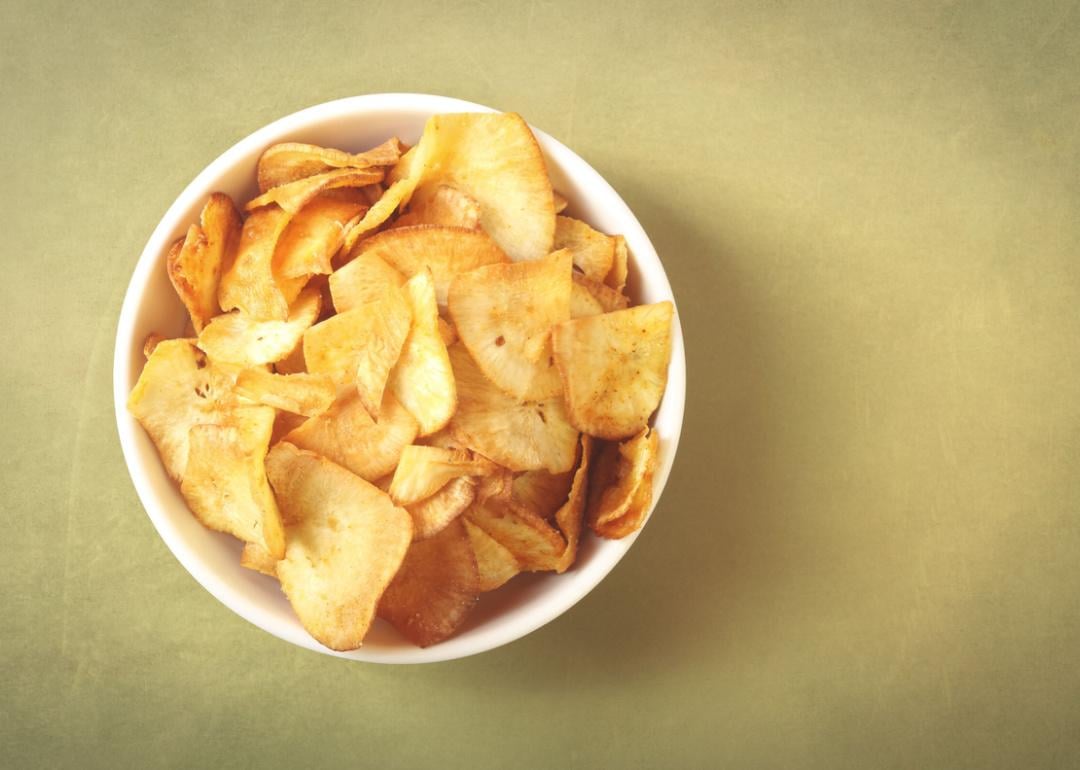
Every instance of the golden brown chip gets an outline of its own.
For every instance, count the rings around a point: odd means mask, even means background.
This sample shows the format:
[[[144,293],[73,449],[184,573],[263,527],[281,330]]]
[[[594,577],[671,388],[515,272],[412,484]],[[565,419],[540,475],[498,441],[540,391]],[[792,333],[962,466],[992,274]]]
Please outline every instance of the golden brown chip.
[[[552,326],[570,318],[571,271],[570,254],[564,250],[532,262],[488,265],[460,275],[452,281],[449,293],[449,311],[461,340],[486,376],[507,393],[521,400],[540,400],[556,396],[563,390],[552,358],[549,337]]]
[[[364,304],[378,300],[387,293],[399,288],[405,283],[405,277],[376,254],[361,252],[358,256],[330,275],[329,286],[334,307],[339,314],[359,307]]]
[[[286,440],[297,446],[320,454],[367,480],[372,482],[392,472],[397,465],[402,452],[416,437],[418,428],[416,421],[389,392],[385,393],[378,421],[373,420],[363,405],[354,388],[347,389],[326,412],[307,421],[287,435]]]
[[[244,541],[257,543],[276,559],[284,555],[284,539],[282,522],[275,499],[267,482],[264,464],[275,417],[273,408],[258,406],[233,408],[218,424],[194,424],[189,431],[189,454],[180,489],[189,507],[197,518],[208,528],[231,534]]]
[[[572,287],[570,303],[570,318],[575,319],[587,317],[601,314],[605,312],[599,301],[583,286],[575,281]]]
[[[397,398],[416,419],[420,427],[420,436],[428,435],[441,429],[447,424],[454,413],[457,403],[456,387],[446,347],[439,332],[434,286],[430,271],[423,269],[405,283],[404,291],[412,310],[412,325],[396,365],[390,375],[389,386]]]
[[[421,225],[410,227],[400,227],[382,232],[363,242],[358,250],[358,258],[368,255],[377,256],[409,279],[426,269],[430,269],[435,286],[436,302],[445,308],[449,285],[456,276],[484,265],[509,262],[508,258],[489,236],[482,231],[440,225]]]
[[[325,458],[281,442],[266,457],[266,472],[283,513],[290,523],[286,531],[285,555],[275,568],[282,587],[304,628],[322,644],[338,651],[359,648],[373,618],[380,598],[401,565],[413,536],[411,519],[405,510],[394,506],[387,495],[367,482]]]
[[[464,514],[467,519],[483,530],[511,552],[523,571],[544,571],[556,569],[566,548],[566,543],[560,534],[550,525],[531,511],[513,504],[489,501],[481,505],[474,505]]]
[[[247,367],[276,362],[286,357],[293,351],[305,332],[315,321],[319,314],[321,299],[319,291],[313,287],[302,292],[290,309],[287,320],[262,320],[239,311],[235,311],[217,316],[203,330],[199,336],[198,345],[213,361],[234,364]]]
[[[291,432],[303,424],[308,418],[302,415],[286,411],[279,410],[276,416],[273,431],[270,442],[270,446],[274,446]]]
[[[326,411],[336,398],[337,388],[329,376],[305,373],[286,375],[271,373],[261,368],[250,368],[242,371],[238,374],[235,386],[235,393],[256,402],[290,412],[310,417]]]
[[[244,208],[251,213],[259,208],[275,204],[288,213],[295,215],[318,195],[326,191],[347,187],[360,187],[382,181],[385,175],[384,169],[371,167],[366,169],[340,168],[303,178],[271,188],[264,193],[248,202]]]
[[[276,280],[273,271],[273,257],[276,246],[292,215],[277,206],[269,206],[250,213],[243,225],[235,257],[231,264],[223,270],[218,288],[218,299],[221,309],[227,311],[237,309],[252,318],[260,320],[285,320],[289,313],[289,303]]]
[[[638,530],[644,522],[652,502],[653,486],[653,473],[648,473],[642,480],[625,512],[621,517],[597,526],[594,530],[600,536],[610,539],[620,539],[629,535]]]
[[[479,527],[464,517],[462,521],[468,533],[477,563],[479,577],[478,590],[483,593],[497,589],[522,571],[513,553]]]
[[[303,337],[287,356],[278,361],[273,364],[274,371],[279,374],[289,374],[304,373],[307,371],[303,351]]]
[[[256,543],[246,542],[243,547],[240,560],[241,566],[268,576],[276,578],[276,567],[279,559],[274,558],[266,548]]]
[[[574,265],[580,269],[586,277],[602,282],[611,270],[614,261],[615,239],[599,232],[580,220],[557,215],[553,249],[567,248],[572,254]]]
[[[395,137],[372,149],[358,154],[347,153],[341,150],[300,143],[281,143],[269,147],[258,160],[257,175],[260,193],[264,193],[275,187],[320,174],[335,168],[368,168],[374,166],[390,166],[397,162],[404,148],[400,141]]]
[[[304,280],[315,274],[330,274],[332,270],[331,261],[343,241],[345,225],[368,208],[356,190],[342,190],[353,194],[347,197],[326,195],[318,196],[293,217],[279,239],[273,258],[273,272],[288,300],[293,300],[286,288],[302,287]]]
[[[627,297],[621,293],[601,282],[592,280],[576,272],[573,274],[574,290],[580,289],[588,293],[595,301],[603,313],[611,312],[627,308],[629,303]]]
[[[583,522],[588,488],[593,439],[586,434],[582,434],[579,466],[575,472],[567,500],[555,513],[555,520],[566,542],[566,547],[557,564],[556,571],[560,573],[564,572],[575,563]]]
[[[639,527],[651,501],[651,479],[648,483],[647,499],[642,507],[640,498],[635,502],[635,497],[647,477],[651,478],[657,462],[658,436],[647,428],[629,440],[616,444],[612,443],[604,445],[597,456],[591,480],[586,514],[590,527],[598,534],[604,535],[605,529],[611,529],[613,523],[631,513],[632,532]]]
[[[219,312],[218,287],[223,269],[232,263],[238,246],[242,225],[239,213],[230,197],[220,192],[211,195],[204,206],[199,223],[190,226],[185,239],[173,245],[166,260],[167,270],[170,280],[188,311],[197,333]]]
[[[561,214],[566,208],[568,204],[568,200],[560,193],[556,190],[553,190],[554,214]]]
[[[448,348],[458,340],[456,330],[452,324],[441,317],[437,319],[439,334],[443,341],[444,345]]]
[[[399,505],[409,505],[428,498],[454,479],[464,476],[476,476],[485,475],[493,470],[492,463],[473,457],[469,451],[446,449],[432,446],[414,445],[405,448],[402,453],[389,490],[390,497]]]
[[[474,502],[476,495],[476,485],[473,479],[464,476],[453,479],[432,495],[415,503],[404,506],[413,518],[414,528],[414,540],[425,539],[436,534],[463,513]]]
[[[624,292],[628,276],[628,252],[625,238],[621,235],[616,235],[615,239],[614,256],[612,268],[604,280],[605,284],[619,292]]]
[[[461,626],[476,603],[479,590],[479,578],[476,561],[468,534],[460,521],[454,521],[435,536],[411,544],[400,568],[379,602],[378,615],[392,624],[405,638],[421,647],[428,647],[449,637]]]
[[[512,496],[514,501],[520,505],[528,508],[545,520],[552,521],[557,510],[567,501],[575,474],[571,471],[555,474],[542,470],[524,472],[517,476],[512,482]]]
[[[573,320],[557,325],[553,332],[554,357],[563,379],[569,420],[579,430],[597,437],[614,440],[631,436],[643,429],[657,407],[665,389],[671,352],[672,302],[664,302]]]
[[[458,190],[446,185],[440,185],[431,196],[410,206],[408,212],[400,216],[393,227],[402,227],[426,224],[455,226],[473,230],[479,228],[480,214],[480,206],[476,200]]]

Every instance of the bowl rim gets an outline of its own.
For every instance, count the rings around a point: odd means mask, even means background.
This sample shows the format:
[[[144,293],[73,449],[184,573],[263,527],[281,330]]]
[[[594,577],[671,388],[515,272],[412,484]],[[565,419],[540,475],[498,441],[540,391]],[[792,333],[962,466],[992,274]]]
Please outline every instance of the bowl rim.
[[[133,269],[118,318],[113,360],[113,395],[116,423],[125,464],[141,504],[163,542],[188,573],[207,591],[237,615],[274,636],[304,648],[341,658],[383,663],[420,663],[445,661],[482,653],[517,640],[564,614],[605,578],[631,547],[645,527],[619,541],[608,541],[584,569],[571,570],[572,579],[524,613],[474,629],[463,645],[457,636],[427,648],[405,646],[392,648],[364,647],[348,652],[333,651],[316,642],[296,621],[300,634],[281,628],[266,610],[242,596],[181,540],[148,478],[135,439],[142,426],[127,412],[126,405],[134,368],[131,354],[139,308],[154,270],[159,269],[168,240],[177,229],[180,219],[242,158],[294,132],[303,131],[334,118],[354,118],[364,112],[402,110],[432,114],[455,112],[500,112],[491,107],[451,97],[416,93],[382,93],[351,96],[314,105],[279,118],[245,136],[219,155],[188,183],[155,226]],[[677,451],[684,419],[686,379],[685,352],[678,310],[663,264],[636,216],[609,183],[586,161],[555,138],[530,124],[548,162],[553,158],[569,179],[601,190],[623,209],[627,225],[623,233],[631,247],[635,262],[652,261],[658,269],[659,290],[675,304],[671,361],[662,408],[666,407],[668,434],[662,437],[665,450],[654,475],[654,491],[647,524],[665,488]]]

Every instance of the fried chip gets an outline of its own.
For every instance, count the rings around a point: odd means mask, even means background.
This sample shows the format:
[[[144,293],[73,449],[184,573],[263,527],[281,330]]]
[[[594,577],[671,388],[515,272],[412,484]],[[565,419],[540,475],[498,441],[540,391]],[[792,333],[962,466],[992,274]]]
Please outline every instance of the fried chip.
[[[337,389],[331,378],[325,375],[303,373],[286,375],[271,373],[261,368],[244,369],[238,374],[235,386],[236,393],[255,402],[293,413],[311,417],[325,412],[336,398]]]
[[[316,452],[369,481],[373,482],[394,471],[403,450],[416,438],[418,427],[415,419],[389,392],[385,393],[378,421],[374,420],[364,407],[354,388],[348,388],[326,412],[307,421],[287,435],[285,440],[301,448]]]
[[[239,311],[235,311],[217,316],[199,334],[198,345],[213,361],[230,363],[246,367],[277,362],[291,353],[306,331],[317,319],[322,299],[317,288],[312,287],[302,292],[290,309],[287,320],[262,320]]]
[[[412,543],[399,569],[379,602],[378,615],[396,628],[405,638],[421,647],[428,647],[450,637],[461,625],[477,602],[479,590],[479,576],[476,561],[468,534],[460,521],[455,521],[433,537]]]
[[[458,392],[458,408],[450,424],[451,433],[456,441],[513,471],[523,471],[544,469],[557,474],[573,468],[578,440],[578,431],[569,424],[562,397],[534,402],[520,402],[503,392],[485,377],[464,347],[459,342],[449,350]]]
[[[543,519],[552,521],[556,512],[567,501],[575,474],[569,471],[563,473],[553,474],[545,470],[536,470],[520,474],[512,481],[512,498],[518,504],[531,510]]]
[[[445,345],[439,332],[434,285],[430,271],[423,269],[405,283],[404,290],[412,310],[412,325],[396,365],[390,375],[389,387],[398,399],[419,423],[421,437],[443,429],[453,415],[457,405],[456,385]]]
[[[522,571],[512,552],[489,535],[484,530],[464,517],[462,522],[468,533],[477,564],[479,577],[478,590],[484,592],[495,590]]]
[[[405,277],[376,254],[363,252],[329,276],[329,286],[335,311],[343,313],[382,298],[385,294],[401,287],[405,282]]]
[[[268,148],[258,160],[257,175],[260,193],[265,193],[270,189],[337,168],[353,168],[362,169],[374,166],[390,166],[397,162],[404,149],[400,140],[395,137],[372,149],[358,154],[347,153],[341,150],[300,143],[279,143]]]
[[[276,567],[279,560],[273,557],[265,547],[256,543],[245,542],[241,552],[240,565],[246,568],[276,578]]]
[[[144,357],[148,359],[152,356],[153,352],[159,343],[165,340],[164,336],[156,332],[151,332],[144,339],[143,350]]]
[[[273,258],[276,246],[292,215],[275,205],[252,212],[243,224],[235,257],[231,264],[223,270],[218,288],[218,301],[223,311],[238,309],[251,318],[261,320],[285,320],[289,313],[289,304],[273,273]]]
[[[532,262],[488,265],[460,275],[452,282],[449,293],[449,311],[460,338],[484,374],[502,390],[520,400],[540,400],[557,396],[563,388],[551,355],[549,334],[553,326],[570,318],[571,260],[569,252],[564,250]]]
[[[388,492],[397,505],[407,505],[416,503],[434,494],[454,479],[464,476],[476,476],[485,475],[493,469],[492,463],[474,458],[467,450],[455,450],[423,445],[415,445],[404,448]]]
[[[571,287],[570,310],[570,318],[573,319],[583,318],[601,314],[605,312],[599,301],[583,286],[575,281]]]
[[[604,531],[620,531],[626,528],[625,524],[617,527],[612,524],[630,514],[629,524],[634,532],[640,525],[651,501],[651,477],[655,469],[658,449],[658,435],[646,428],[632,438],[619,444],[609,443],[603,446],[597,456],[590,484],[586,515],[590,527],[598,534],[604,535]],[[641,505],[643,499],[634,500],[641,486],[646,484],[647,490],[642,496],[649,498]]]
[[[595,301],[604,313],[627,308],[629,303],[625,295],[601,282],[590,279],[576,271],[573,275],[574,291],[581,289],[588,293]],[[572,305],[574,300],[572,295]]]
[[[580,462],[574,474],[567,500],[555,513],[555,521],[566,542],[566,547],[555,568],[558,573],[565,572],[576,560],[578,544],[581,536],[589,482],[590,465],[593,448],[593,439],[585,433],[581,437]]]
[[[303,350],[303,339],[301,335],[301,339],[288,355],[273,364],[274,371],[279,374],[288,374],[305,373],[307,370]]]
[[[594,280],[602,281],[612,269],[614,259],[615,239],[599,232],[580,220],[557,215],[553,249],[567,249],[573,254],[573,264],[582,271],[585,276]]]
[[[279,410],[275,418],[274,427],[270,442],[270,446],[274,446],[280,441],[284,439],[286,435],[302,425],[308,418],[302,415],[286,411]]]
[[[653,490],[653,473],[648,473],[642,480],[625,512],[621,517],[597,526],[593,530],[599,535],[608,539],[620,539],[627,536],[640,529],[648,513],[652,502]]]
[[[440,316],[437,320],[439,333],[444,345],[448,348],[458,340],[458,336],[455,328],[452,324],[441,317]]]
[[[556,569],[566,548],[566,543],[561,535],[550,525],[530,510],[508,503],[489,501],[481,505],[473,505],[464,516],[511,552],[523,571],[546,571]]]
[[[218,287],[223,269],[232,263],[237,249],[243,224],[234,203],[228,195],[218,192],[210,195],[201,213],[199,225],[191,224],[184,239],[170,249],[166,262],[169,279],[188,311],[196,331],[200,331],[220,310],[218,299]]]
[[[671,326],[673,307],[672,302],[662,302],[569,321],[555,326],[553,333],[554,357],[564,382],[567,407],[570,421],[578,430],[600,438],[614,440],[632,436],[646,426],[650,416],[657,407],[665,389],[671,350]]]
[[[274,558],[282,558],[285,546],[282,521],[275,499],[267,482],[264,465],[275,416],[273,408],[259,406],[232,408],[220,423],[192,425],[189,432],[189,455],[180,487],[181,492],[193,514],[208,528],[231,534],[242,540],[259,544]]]
[[[338,168],[273,187],[247,203],[245,209],[250,212],[269,205],[275,204],[288,213],[295,215],[318,195],[326,191],[348,187],[361,187],[382,181],[386,172],[380,168],[357,169],[351,168]]]
[[[315,198],[293,217],[279,238],[273,257],[273,273],[288,301],[292,301],[296,296],[289,296],[293,290],[298,292],[308,277],[319,274],[331,274],[332,267],[331,261],[344,239],[344,231],[346,224],[367,208],[356,190],[341,190],[353,194],[348,197],[325,194]]]
[[[623,294],[627,281],[628,275],[628,252],[625,238],[621,235],[616,235],[612,268],[604,280],[605,284]]]
[[[325,458],[281,442],[266,457],[266,472],[284,516],[290,523],[286,530],[284,558],[275,567],[281,586],[305,629],[319,642],[335,651],[358,649],[372,621],[381,596],[401,565],[413,536],[411,519],[405,510],[394,506],[387,495],[367,482]]]
[[[424,205],[443,186],[450,186],[476,201],[480,208],[480,224],[506,254],[516,261],[540,259],[551,252],[554,233],[554,199],[542,152],[527,123],[517,113],[481,114],[460,113],[436,115],[429,119],[421,144],[430,141],[420,183],[414,192],[415,205]]]
[[[454,226],[474,230],[480,227],[480,206],[475,199],[448,185],[439,185],[431,196],[410,206],[408,212],[399,217],[393,227],[403,227],[426,224]]]
[[[565,196],[564,196],[556,190],[553,190],[553,194],[554,214],[560,214],[565,210],[568,205],[568,201]]]
[[[473,479],[462,476],[452,480],[432,495],[418,502],[404,506],[413,518],[414,530],[414,540],[426,539],[438,533],[470,507],[476,498],[476,485]]]
[[[364,241],[358,250],[358,258],[369,255],[377,256],[409,279],[426,268],[430,269],[435,286],[436,300],[440,307],[446,307],[449,285],[456,276],[484,265],[509,262],[508,258],[489,236],[482,231],[439,225],[420,225],[416,226],[396,228],[382,232]]]

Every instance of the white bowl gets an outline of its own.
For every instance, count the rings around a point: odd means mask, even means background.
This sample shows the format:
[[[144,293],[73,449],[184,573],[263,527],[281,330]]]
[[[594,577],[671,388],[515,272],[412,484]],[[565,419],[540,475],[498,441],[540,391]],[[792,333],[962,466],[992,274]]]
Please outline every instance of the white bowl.
[[[218,157],[186,187],[155,228],[136,265],[120,314],[114,357],[114,402],[122,450],[136,490],[155,528],[179,561],[204,588],[244,619],[282,639],[305,648],[350,659],[386,663],[418,663],[453,659],[486,651],[522,637],[562,614],[595,587],[627,552],[639,534],[615,542],[587,536],[582,544],[576,566],[565,574],[521,575],[497,591],[485,595],[465,627],[449,640],[422,650],[401,639],[389,625],[376,620],[361,649],[342,654],[324,648],[304,631],[275,581],[239,566],[240,543],[231,537],[204,529],[189,512],[175,484],[167,477],[152,441],[126,410],[126,400],[143,366],[143,339],[152,331],[179,337],[187,317],[167,278],[164,262],[167,246],[195,221],[208,194],[222,190],[240,202],[256,195],[255,162],[266,147],[280,141],[299,141],[357,151],[373,146],[396,134],[407,142],[417,142],[427,117],[437,113],[494,111],[483,106],[447,97],[413,94],[375,94],[342,99],[301,110],[254,132]],[[534,128],[556,188],[569,199],[571,213],[604,232],[624,234],[630,251],[630,284],[635,304],[675,299],[660,261],[642,227],[622,199],[594,169],[560,142]],[[659,438],[659,459],[654,478],[654,504],[659,499],[669,475],[681,431],[685,399],[685,355],[677,312],[667,390],[653,423]]]

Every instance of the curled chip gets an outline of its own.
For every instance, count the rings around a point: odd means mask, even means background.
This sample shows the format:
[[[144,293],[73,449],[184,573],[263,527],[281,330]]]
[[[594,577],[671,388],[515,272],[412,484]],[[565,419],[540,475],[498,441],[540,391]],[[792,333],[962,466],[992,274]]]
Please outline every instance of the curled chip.
[[[564,250],[533,262],[488,265],[460,275],[452,282],[449,293],[449,311],[460,338],[484,374],[502,390],[520,400],[539,400],[557,396],[562,388],[557,370],[551,357],[550,332],[553,325],[570,318],[571,270],[570,253]]]
[[[477,563],[479,580],[477,589],[481,592],[488,592],[500,587],[522,571],[513,554],[504,546],[485,532],[484,530],[467,519],[463,519],[463,524],[467,530]]]
[[[207,528],[231,534],[244,541],[257,543],[275,558],[282,558],[285,546],[282,523],[277,504],[268,484],[264,464],[274,421],[274,410],[267,407],[253,406],[232,409],[219,423],[193,425],[189,433],[189,454],[181,485],[181,492],[193,513]]]
[[[655,469],[658,446],[658,436],[647,428],[631,439],[618,444],[606,444],[598,454],[592,476],[586,514],[589,525],[595,533],[605,536],[621,537],[639,528],[651,502],[651,478]]]
[[[426,539],[438,533],[459,516],[476,500],[476,485],[471,478],[462,476],[454,479],[440,488],[437,492],[415,503],[404,506],[413,518],[414,530],[414,540]]]
[[[573,320],[555,326],[553,333],[554,357],[563,379],[570,422],[578,429],[596,437],[614,440],[632,436],[645,427],[650,416],[657,407],[665,389],[671,352],[672,302],[662,302],[610,313]]]
[[[384,171],[378,168],[360,169],[342,168],[303,178],[273,188],[247,203],[245,207],[247,211],[253,211],[259,208],[275,204],[288,213],[295,214],[321,193],[334,189],[361,187],[382,181],[385,175]]]
[[[465,515],[467,519],[480,528],[511,552],[523,571],[546,571],[555,569],[566,549],[566,543],[562,536],[546,522],[531,511],[513,504],[489,501],[480,505],[474,505]]]
[[[285,554],[275,569],[281,586],[305,629],[322,644],[334,650],[349,650],[359,648],[373,619],[380,597],[399,570],[412,538],[411,519],[406,511],[394,506],[387,495],[367,482],[325,458],[281,442],[266,457],[266,471],[284,515],[290,523],[285,534]]]
[[[515,502],[530,509],[542,518],[552,521],[557,510],[567,501],[575,474],[571,472],[553,474],[543,469],[520,474],[512,481],[512,496]]]
[[[568,249],[573,256],[573,264],[581,270],[586,277],[602,282],[611,270],[614,261],[615,239],[599,232],[580,220],[557,215],[553,249]]]
[[[416,438],[418,427],[416,421],[389,392],[385,393],[378,421],[374,420],[365,409],[354,388],[346,389],[326,412],[305,422],[286,436],[287,441],[301,448],[316,452],[371,482],[381,478],[394,470],[404,449]]]
[[[627,245],[625,239],[622,235],[616,235],[615,239],[614,258],[611,270],[604,280],[605,284],[619,292],[624,292],[628,277],[628,254]]]
[[[574,290],[580,289],[588,293],[596,302],[604,313],[627,308],[629,302],[625,295],[601,282],[592,280],[579,273],[575,272],[573,276]]]
[[[482,231],[447,226],[422,225],[412,227],[396,228],[382,232],[363,242],[358,250],[358,259],[367,256],[376,256],[410,279],[426,268],[430,270],[434,283],[437,303],[444,308],[447,303],[447,293],[451,282],[458,275],[485,265],[510,262],[508,258],[489,236]]]
[[[276,246],[292,215],[277,206],[269,206],[251,213],[244,222],[235,258],[230,266],[224,267],[218,289],[218,299],[221,309],[226,311],[237,309],[249,317],[260,320],[285,320],[289,314],[289,303],[277,282],[273,272],[273,258]]]
[[[589,481],[590,464],[592,452],[592,437],[582,433],[579,465],[574,474],[573,480],[567,499],[556,512],[554,518],[566,542],[566,547],[556,566],[556,572],[563,573],[575,562],[582,529]]]
[[[273,257],[273,273],[288,301],[296,298],[288,295],[293,291],[298,292],[310,276],[332,273],[332,259],[343,241],[345,225],[368,208],[357,190],[342,190],[347,196],[322,195],[314,199],[293,217],[279,238]]]
[[[345,265],[330,275],[329,284],[333,305],[337,313],[342,313],[359,307],[364,304],[376,301],[404,285],[405,277],[399,272],[375,254],[361,253]]]
[[[326,411],[336,398],[337,388],[328,376],[302,373],[294,374],[274,374],[260,368],[251,368],[240,371],[236,379],[235,390],[237,394],[258,403],[296,414],[312,417]]]
[[[214,193],[208,199],[201,213],[200,224],[192,224],[183,240],[174,244],[166,260],[167,271],[172,284],[188,311],[197,333],[219,312],[218,289],[223,267],[231,264],[236,252],[242,227],[240,216],[231,198],[223,193]]]
[[[578,431],[569,424],[562,398],[557,397],[541,401],[520,402],[505,393],[484,377],[468,352],[459,342],[449,350],[458,392],[458,407],[450,424],[450,431],[455,441],[514,471],[545,469],[553,473],[563,473],[573,467],[578,441]]]
[[[358,154],[347,153],[341,150],[300,143],[282,143],[271,146],[260,157],[257,168],[257,175],[260,193],[264,193],[273,188],[308,177],[314,176],[336,168],[352,168],[363,169],[375,166],[390,166],[397,162],[404,149],[399,139],[395,137],[372,149]]]
[[[561,214],[568,207],[568,199],[556,190],[553,190],[554,214]]]
[[[426,224],[455,226],[473,230],[479,228],[480,216],[480,205],[475,199],[448,185],[439,185],[433,193],[423,201],[418,201],[409,207],[408,212],[397,219],[394,226],[401,227]]]
[[[407,639],[418,646],[426,647],[448,638],[461,626],[476,603],[479,590],[479,578],[476,561],[468,534],[460,521],[455,521],[433,537],[412,543],[400,568],[379,602],[378,615],[389,622]]]
[[[273,557],[266,548],[256,543],[246,542],[242,548],[240,562],[242,567],[276,578],[276,567],[279,560]]]
[[[493,470],[493,465],[489,462],[474,458],[469,451],[448,449],[431,446],[414,445],[404,448],[388,492],[397,505],[406,505],[418,502],[434,494],[452,480],[464,476],[476,476],[485,475]]]
[[[237,311],[216,316],[203,330],[199,336],[198,345],[213,361],[229,363],[247,367],[276,362],[288,356],[294,349],[304,333],[315,321],[318,316],[321,303],[320,292],[313,287],[302,292],[290,309],[287,320],[262,320]]]

